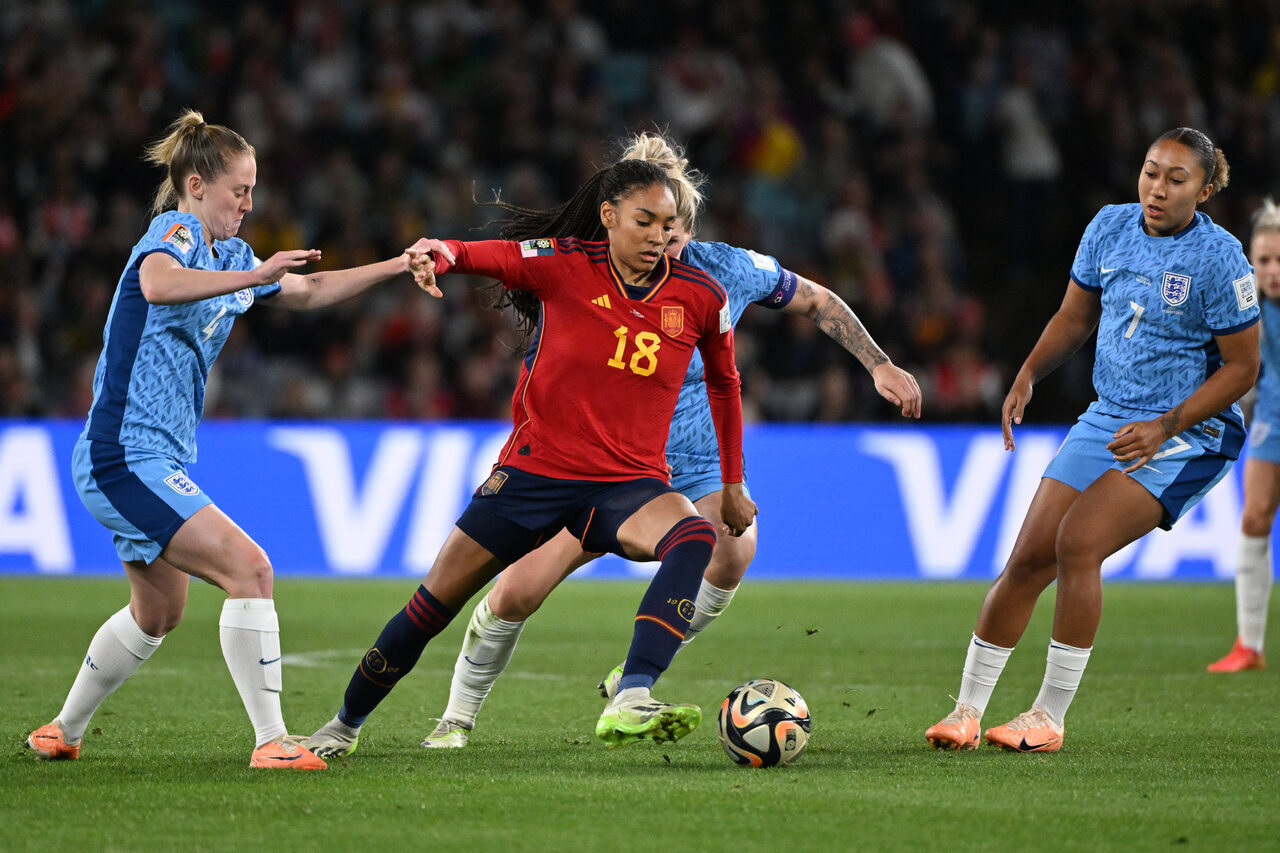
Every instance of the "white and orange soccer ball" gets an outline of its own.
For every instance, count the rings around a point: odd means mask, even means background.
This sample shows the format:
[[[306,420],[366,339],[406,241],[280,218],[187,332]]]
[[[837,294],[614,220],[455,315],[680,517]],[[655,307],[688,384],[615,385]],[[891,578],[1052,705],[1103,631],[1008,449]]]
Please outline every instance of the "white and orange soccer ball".
[[[724,749],[735,762],[744,766],[763,767],[786,765],[795,761],[805,751],[811,729],[811,719],[805,702],[798,692],[783,682],[768,678],[751,680],[735,688],[723,702],[718,715],[718,733]]]

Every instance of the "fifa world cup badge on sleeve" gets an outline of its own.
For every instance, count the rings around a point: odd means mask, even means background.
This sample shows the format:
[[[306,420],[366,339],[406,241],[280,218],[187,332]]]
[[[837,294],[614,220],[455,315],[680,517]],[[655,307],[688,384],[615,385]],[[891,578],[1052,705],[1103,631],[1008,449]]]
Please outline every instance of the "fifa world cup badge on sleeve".
[[[555,255],[555,248],[552,240],[544,238],[521,241],[519,245],[520,246],[522,258],[528,258],[551,255]]]
[[[194,242],[191,232],[185,225],[178,223],[171,227],[162,239],[163,242],[168,242],[175,246],[184,256],[191,248]]]
[[[730,307],[727,301],[722,307],[719,314],[720,328],[719,330],[721,334],[728,332],[732,329],[732,320]]]

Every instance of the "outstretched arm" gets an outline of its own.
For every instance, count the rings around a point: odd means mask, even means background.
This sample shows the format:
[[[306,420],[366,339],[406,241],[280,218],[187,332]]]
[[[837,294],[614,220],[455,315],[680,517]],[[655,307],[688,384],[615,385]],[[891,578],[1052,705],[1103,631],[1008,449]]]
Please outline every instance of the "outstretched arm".
[[[837,295],[825,287],[802,276],[797,276],[797,287],[795,295],[781,310],[786,313],[807,316],[824,332],[858,360],[872,376],[877,391],[882,397],[898,407],[904,417],[919,418],[921,413],[921,392],[917,382],[910,373],[895,366],[874,341],[852,309]]]
[[[298,311],[327,307],[362,293],[374,285],[403,273],[411,272],[410,255],[406,252],[398,257],[359,267],[306,274],[285,273],[280,279],[281,292],[271,300],[272,304]]]
[[[288,270],[319,259],[320,250],[290,250],[276,253],[253,270],[231,271],[216,271],[186,268],[171,255],[159,251],[148,254],[139,265],[139,285],[144,298],[151,304],[184,304],[236,292],[246,288],[269,284],[286,276]]]
[[[1025,408],[1031,397],[1034,384],[1061,364],[1087,340],[1097,326],[1102,312],[1100,292],[1086,290],[1070,280],[1062,304],[1049,322],[1016,376],[1002,408],[1002,430],[1006,450],[1014,450],[1011,424],[1020,424]]]

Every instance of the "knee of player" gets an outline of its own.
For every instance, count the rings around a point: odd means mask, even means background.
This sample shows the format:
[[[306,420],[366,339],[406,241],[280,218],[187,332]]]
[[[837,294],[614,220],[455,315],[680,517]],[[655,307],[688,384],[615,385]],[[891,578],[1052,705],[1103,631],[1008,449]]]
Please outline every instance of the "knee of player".
[[[1088,568],[1100,565],[1103,559],[1109,555],[1101,552],[1097,538],[1087,531],[1068,528],[1060,529],[1056,542],[1056,561],[1059,572],[1070,571],[1081,568]]]
[[[514,585],[504,585],[500,583],[491,590],[488,597],[489,608],[493,614],[504,621],[515,622],[523,621],[528,618],[539,608],[546,596],[539,591]]]
[[[135,620],[140,630],[149,636],[157,638],[164,637],[178,626],[184,614],[185,601],[181,602],[169,602],[157,608],[140,612],[135,614]]]
[[[273,570],[269,557],[263,549],[255,544],[242,555],[239,561],[238,572],[241,584],[252,590],[257,589],[254,597],[263,598],[270,598],[272,594]]]
[[[1253,507],[1246,503],[1241,520],[1241,530],[1244,535],[1257,537],[1262,536],[1269,536],[1272,530],[1276,515],[1276,507]]]

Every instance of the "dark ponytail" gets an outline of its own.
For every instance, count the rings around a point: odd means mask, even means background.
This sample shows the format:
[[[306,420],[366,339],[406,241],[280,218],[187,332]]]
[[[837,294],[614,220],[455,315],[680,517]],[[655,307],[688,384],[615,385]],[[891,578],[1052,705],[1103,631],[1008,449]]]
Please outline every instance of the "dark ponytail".
[[[671,181],[660,165],[649,161],[626,159],[595,173],[568,201],[546,210],[519,207],[497,199],[484,205],[501,208],[512,216],[497,221],[500,238],[510,240],[522,240],[542,238],[575,238],[586,241],[600,241],[606,239],[607,233],[601,221],[600,206],[606,199],[616,206],[629,194],[656,184],[671,188]],[[491,294],[492,305],[500,310],[510,305],[518,315],[517,328],[527,339],[539,320],[539,301],[527,291],[506,289],[496,285]]]

